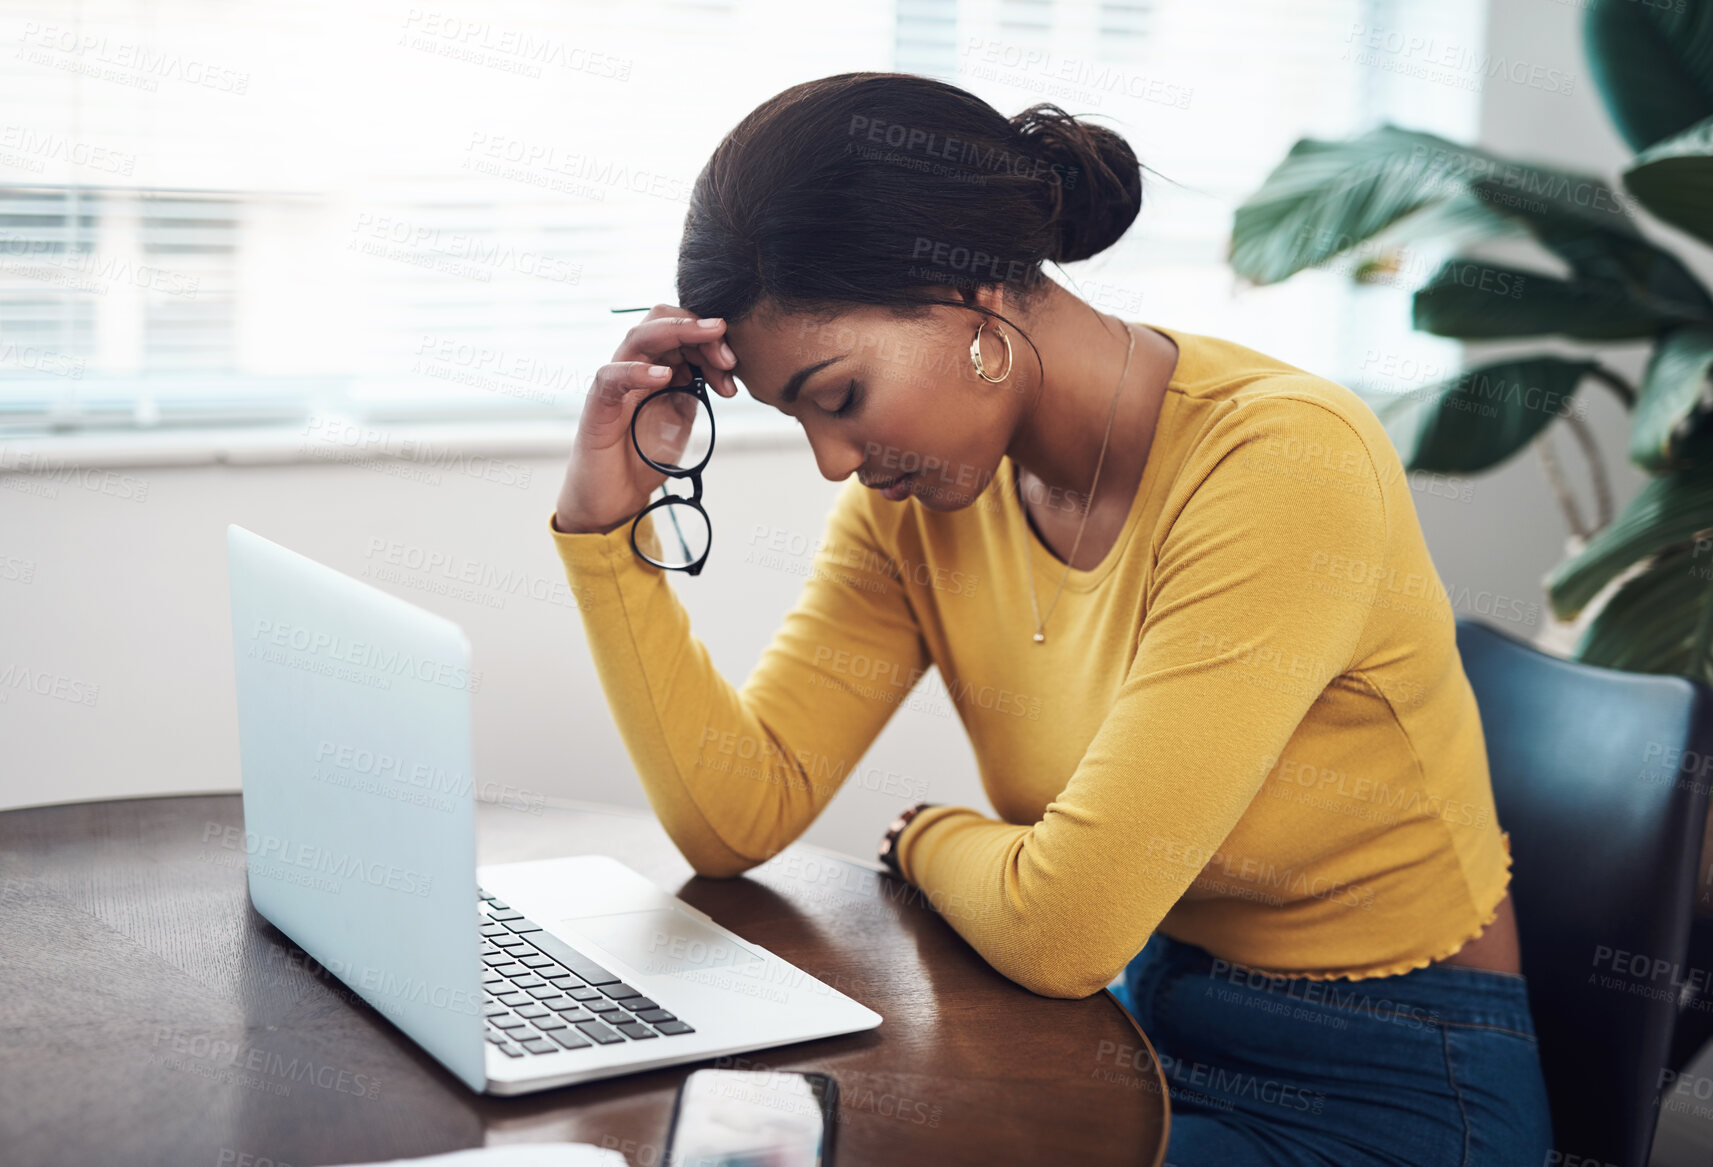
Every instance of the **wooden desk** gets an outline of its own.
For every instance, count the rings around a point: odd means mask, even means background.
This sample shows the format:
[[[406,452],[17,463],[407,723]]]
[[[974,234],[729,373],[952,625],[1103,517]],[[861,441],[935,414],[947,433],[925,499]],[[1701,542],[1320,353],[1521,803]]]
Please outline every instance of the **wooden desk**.
[[[223,830],[242,823],[238,796],[218,795],[88,803],[0,812],[0,1158],[12,1167],[43,1164],[298,1167],[429,1154],[488,1144],[576,1140],[620,1149],[635,1167],[658,1167],[674,1092],[692,1064],[506,1099],[475,1095],[253,912],[246,892],[244,851]],[[879,1029],[697,1064],[830,1071],[841,1083],[837,1164],[1161,1163],[1167,1118],[1165,1082],[1146,1040],[1110,993],[1072,1002],[1035,996],[996,973],[913,892],[866,865],[800,845],[736,881],[696,878],[651,815],[583,803],[527,811],[483,805],[479,822],[482,863],[590,852],[610,853],[727,926],[883,1014]]]

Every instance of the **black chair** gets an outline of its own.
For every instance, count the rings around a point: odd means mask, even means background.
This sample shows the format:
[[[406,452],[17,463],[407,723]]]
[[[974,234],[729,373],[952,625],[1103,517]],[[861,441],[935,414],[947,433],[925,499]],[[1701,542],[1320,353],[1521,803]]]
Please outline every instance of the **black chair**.
[[[1664,1083],[1669,1085],[1679,1013],[1713,967],[1697,973],[1687,961],[1713,761],[1713,688],[1688,678],[1630,673],[1563,660],[1474,619],[1457,619],[1458,648],[1480,709],[1500,825],[1511,834],[1512,888],[1521,952],[1554,1121],[1556,1150],[1594,1162],[1646,1167]]]

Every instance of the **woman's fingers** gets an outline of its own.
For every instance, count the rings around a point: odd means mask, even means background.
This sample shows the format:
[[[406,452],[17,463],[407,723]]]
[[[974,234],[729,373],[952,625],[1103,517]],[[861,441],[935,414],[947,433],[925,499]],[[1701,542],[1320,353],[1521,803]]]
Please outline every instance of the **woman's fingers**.
[[[736,359],[725,338],[725,320],[700,320],[675,305],[659,304],[628,332],[611,362],[600,367],[591,381],[556,512],[561,530],[605,531],[642,508],[663,477],[630,449],[630,435],[637,408],[646,397],[674,384],[688,384],[688,364],[697,364],[716,393],[729,398],[737,393],[731,370]],[[665,411],[651,409],[638,426],[637,437],[655,463],[675,463],[688,443],[700,405],[688,394],[664,396]]]
[[[700,355],[694,362],[701,368],[710,386],[723,396],[732,398],[737,392],[736,384],[729,370],[735,362],[729,346],[722,338],[696,346]]]
[[[729,371],[735,363],[735,356],[724,337],[725,323],[723,319],[701,320],[669,305],[658,305],[647,318],[631,329],[615,356],[616,361],[640,360],[671,365],[678,371],[687,363],[697,363],[716,392],[727,397],[735,396],[737,387]],[[673,384],[688,383],[687,372],[675,372]]]
[[[664,387],[670,382],[673,370],[666,365],[648,361],[623,361],[606,364],[597,370],[587,395],[579,431],[588,435],[598,447],[608,445],[615,434],[627,427],[635,403],[648,393]]]

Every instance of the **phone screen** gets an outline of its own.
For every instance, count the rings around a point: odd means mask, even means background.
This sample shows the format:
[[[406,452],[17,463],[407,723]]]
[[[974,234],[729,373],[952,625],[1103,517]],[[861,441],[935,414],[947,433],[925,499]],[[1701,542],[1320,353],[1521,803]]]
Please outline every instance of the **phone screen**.
[[[668,1167],[825,1167],[831,1163],[832,1119],[836,1112],[837,1084],[828,1074],[816,1073],[703,1069],[691,1072],[680,1089],[666,1159]]]

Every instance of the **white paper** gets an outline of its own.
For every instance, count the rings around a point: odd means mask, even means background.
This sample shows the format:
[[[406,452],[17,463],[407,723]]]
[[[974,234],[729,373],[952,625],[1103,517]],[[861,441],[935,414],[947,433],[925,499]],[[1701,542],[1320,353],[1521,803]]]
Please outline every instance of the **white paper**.
[[[536,1144],[515,1144],[469,1149],[424,1157],[339,1165],[342,1167],[403,1167],[408,1164],[426,1167],[628,1167],[626,1159],[616,1150],[585,1143],[540,1143]]]

